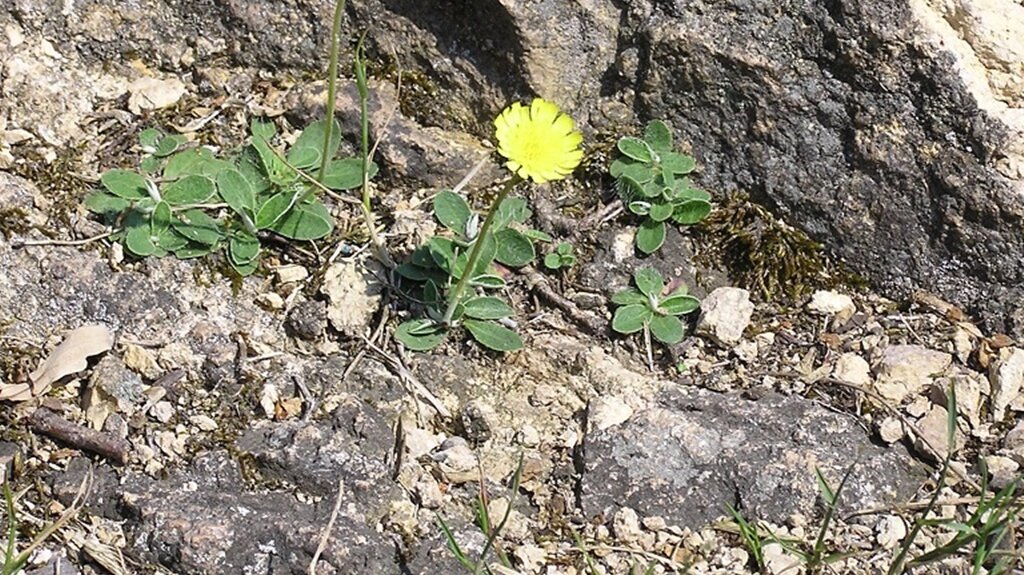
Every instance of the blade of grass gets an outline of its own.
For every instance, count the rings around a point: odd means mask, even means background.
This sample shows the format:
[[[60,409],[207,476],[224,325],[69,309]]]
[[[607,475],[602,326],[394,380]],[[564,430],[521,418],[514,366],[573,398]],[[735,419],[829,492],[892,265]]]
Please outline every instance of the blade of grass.
[[[335,108],[337,80],[337,66],[340,38],[340,30],[344,12],[345,0],[336,0],[330,40],[330,48],[328,70],[328,89],[325,113],[326,125],[324,133],[324,139],[322,150],[328,150],[331,141]],[[322,183],[325,171],[330,159],[325,152],[322,156],[316,180]]]
[[[518,494],[523,468],[524,459],[521,453],[515,473],[514,472],[509,501],[502,518],[497,527],[488,534],[488,538],[482,551],[476,568],[474,574],[479,574],[484,567],[487,555],[490,550],[494,545],[497,538],[503,530],[509,518]],[[506,556],[503,560],[508,568],[511,566]],[[483,504],[484,514],[487,515],[486,504]],[[490,521],[487,517],[488,525]]]

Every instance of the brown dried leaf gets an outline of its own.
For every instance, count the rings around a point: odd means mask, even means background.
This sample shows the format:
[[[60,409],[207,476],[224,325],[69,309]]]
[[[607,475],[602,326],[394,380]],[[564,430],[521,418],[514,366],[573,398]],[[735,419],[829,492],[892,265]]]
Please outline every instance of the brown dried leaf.
[[[84,370],[87,366],[87,358],[107,351],[112,347],[114,338],[109,329],[101,325],[86,325],[69,332],[61,342],[29,377],[32,384],[17,384],[0,387],[0,400],[25,401],[46,393],[53,383],[64,377]]]

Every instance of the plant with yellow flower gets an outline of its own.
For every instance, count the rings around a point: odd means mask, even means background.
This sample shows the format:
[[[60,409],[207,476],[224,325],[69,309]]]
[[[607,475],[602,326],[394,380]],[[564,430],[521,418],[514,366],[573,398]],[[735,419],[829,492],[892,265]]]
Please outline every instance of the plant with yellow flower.
[[[498,149],[512,175],[504,184],[480,223],[479,218],[462,197],[451,191],[440,192],[434,199],[434,215],[451,233],[433,238],[413,253],[409,262],[398,267],[398,271],[403,277],[422,283],[421,300],[428,316],[403,322],[396,331],[396,338],[412,350],[429,350],[440,344],[454,326],[461,325],[482,345],[497,351],[514,351],[524,345],[518,334],[511,329],[513,310],[504,300],[484,293],[488,289],[500,289],[506,284],[493,262],[517,268],[533,261],[536,254],[531,240],[544,236],[533,230],[519,230],[530,214],[525,200],[507,197],[517,185],[529,180],[537,184],[565,178],[579,165],[583,157],[582,138],[571,117],[561,112],[555,104],[537,97],[527,106],[517,102],[505,109],[494,121]]]

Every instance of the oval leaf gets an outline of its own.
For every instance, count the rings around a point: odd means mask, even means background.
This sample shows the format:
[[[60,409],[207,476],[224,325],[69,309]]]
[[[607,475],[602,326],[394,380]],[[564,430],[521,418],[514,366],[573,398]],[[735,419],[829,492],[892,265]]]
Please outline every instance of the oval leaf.
[[[294,194],[286,192],[280,192],[267,200],[260,208],[256,216],[255,226],[259,229],[268,229],[284,215],[292,205],[295,199]]]
[[[143,257],[152,255],[158,251],[151,238],[151,231],[149,226],[143,225],[132,227],[127,229],[124,240],[126,248],[132,253],[138,256]]]
[[[118,169],[107,171],[101,176],[100,181],[105,188],[115,195],[127,199],[140,199],[150,197],[147,188],[147,181],[144,177],[137,173],[132,171]]]
[[[472,278],[470,281],[470,285],[490,289],[503,289],[506,285],[505,280],[498,275],[483,274]]]
[[[304,129],[287,154],[287,159],[289,163],[298,168],[307,168],[316,165],[323,155],[333,159],[341,143],[341,131],[339,125],[335,119],[329,123],[325,118],[311,124]],[[331,130],[330,139],[327,150],[323,150],[325,132],[329,125]]]
[[[642,223],[636,234],[636,245],[639,250],[646,254],[650,254],[658,250],[664,242],[666,234],[665,224],[648,219]]]
[[[652,162],[652,151],[649,145],[644,141],[640,139],[631,137],[623,137],[618,140],[617,146],[620,152],[625,155],[641,162]]]
[[[680,224],[689,225],[697,223],[710,214],[712,207],[710,203],[704,200],[694,199],[682,203],[676,206],[675,210],[672,217],[674,221]]]
[[[498,262],[511,267],[521,267],[533,261],[536,255],[532,242],[522,234],[515,230],[509,229],[502,229],[495,234],[495,239],[497,243],[497,250],[495,258]]]
[[[634,282],[641,293],[649,297],[654,298],[659,297],[665,286],[662,275],[658,271],[653,268],[648,267],[634,271]]]
[[[682,315],[690,313],[696,310],[700,307],[700,301],[695,297],[688,295],[674,295],[664,299],[659,302],[659,309],[670,315]]]
[[[464,312],[466,316],[477,319],[488,320],[499,319],[512,316],[514,312],[510,306],[504,301],[497,297],[485,296],[470,298],[464,302]]]
[[[428,351],[438,346],[445,338],[447,331],[442,327],[427,319],[416,319],[401,323],[395,332],[395,338],[407,348],[414,351]]]
[[[220,223],[199,209],[191,209],[179,214],[177,219],[172,222],[173,229],[180,234],[190,240],[205,246],[213,246],[222,238]]]
[[[614,294],[611,299],[612,302],[618,305],[636,305],[634,304],[646,305],[649,300],[649,298],[633,288],[628,288]]]
[[[657,222],[662,222],[667,220],[673,216],[675,208],[671,203],[660,201],[650,205],[649,214],[648,214],[651,219]]]
[[[624,334],[631,334],[639,331],[643,328],[644,324],[652,319],[653,314],[649,308],[643,304],[632,304],[617,309],[613,317],[612,328],[617,332]]]
[[[167,186],[161,193],[163,200],[173,205],[195,204],[205,202],[213,195],[215,190],[213,181],[205,176],[193,175],[189,175]]]
[[[250,263],[258,257],[260,249],[260,242],[256,237],[246,234],[239,234],[231,238],[229,245],[229,255],[232,262],[237,265],[242,265]]]
[[[329,163],[321,183],[327,187],[336,190],[347,190],[362,187],[362,158],[344,158]],[[379,167],[376,163],[371,161],[367,167],[367,179],[373,179],[379,171]]]
[[[322,203],[316,202],[311,203],[300,203],[295,206],[269,228],[279,234],[290,239],[304,241],[309,241],[321,238],[330,234],[334,229],[333,220]]]
[[[171,209],[167,202],[162,201],[157,203],[151,215],[151,232],[153,236],[158,236],[166,232],[170,226],[172,219]]]
[[[672,149],[672,138],[671,131],[666,123],[660,120],[653,120],[646,125],[644,136],[644,140],[650,147],[659,152],[670,152]]]
[[[216,182],[218,192],[222,199],[236,212],[250,218],[254,216],[255,206],[255,193],[251,185],[242,173],[234,169],[223,171],[217,175]]]
[[[649,323],[650,330],[654,338],[666,344],[671,345],[678,343],[682,340],[685,332],[682,322],[676,316],[654,316]]]
[[[695,169],[696,165],[695,161],[692,157],[673,152],[667,152],[662,155],[660,163],[664,171],[676,174],[687,174],[691,172]]]
[[[494,322],[471,319],[466,319],[463,324],[476,341],[488,348],[496,351],[505,352],[515,351],[523,347],[523,341],[517,333]]]
[[[434,213],[436,218],[446,227],[454,231],[461,236],[466,236],[466,225],[472,214],[471,210],[468,204],[460,195],[448,190],[444,190],[437,194],[433,201]]]
[[[127,209],[131,205],[129,201],[121,197],[102,191],[95,191],[85,198],[84,203],[87,209],[102,216],[107,221],[113,220]]]

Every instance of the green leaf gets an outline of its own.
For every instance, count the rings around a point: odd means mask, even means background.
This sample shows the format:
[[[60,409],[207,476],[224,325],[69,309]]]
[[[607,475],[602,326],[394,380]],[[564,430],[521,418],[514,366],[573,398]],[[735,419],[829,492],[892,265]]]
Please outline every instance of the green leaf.
[[[500,229],[506,227],[511,221],[522,223],[528,220],[532,214],[527,202],[524,198],[513,196],[509,196],[504,199],[498,208],[498,212],[495,217],[495,226]]]
[[[105,172],[101,177],[100,181],[105,188],[115,195],[129,200],[136,199],[140,199],[149,197],[146,178],[135,172],[126,170],[116,169]]]
[[[258,137],[268,141],[273,138],[276,133],[276,127],[272,121],[261,121],[254,118],[250,123],[250,132],[254,137]]]
[[[474,319],[466,319],[463,324],[475,340],[486,347],[495,351],[506,352],[515,351],[523,348],[523,341],[517,333],[494,322]]]
[[[497,252],[494,259],[507,266],[514,267],[521,267],[533,261],[536,256],[535,250],[531,241],[521,233],[515,230],[506,228],[494,234],[497,242]]]
[[[140,132],[139,137],[139,142],[141,147],[155,149],[159,141],[164,136],[160,130],[153,128],[148,128]]]
[[[302,132],[290,149],[286,157],[289,163],[298,168],[308,168],[317,165],[322,157],[333,158],[341,144],[341,132],[340,127],[336,120],[331,121],[331,135],[327,150],[323,149],[325,130],[327,129],[328,123],[326,119],[322,119],[311,124]]]
[[[249,218],[253,218],[255,209],[255,194],[249,182],[242,173],[233,169],[224,171],[217,175],[216,184],[220,196],[236,213],[244,215]]]
[[[425,281],[431,277],[429,274],[427,269],[414,265],[411,263],[404,263],[398,265],[395,270],[401,277],[420,282]]]
[[[463,302],[465,315],[472,318],[484,320],[488,320],[499,319],[512,316],[514,312],[510,306],[500,298],[489,296],[482,296],[469,299]]]
[[[662,169],[673,174],[687,174],[691,172],[695,169],[696,165],[695,161],[692,157],[674,152],[666,152],[661,156],[660,163]]]
[[[213,160],[213,154],[209,149],[202,147],[197,147],[176,153],[168,159],[163,172],[163,178],[166,180],[172,180],[187,175],[195,175],[200,174],[201,164],[208,161]]]
[[[193,244],[191,244],[183,248],[174,251],[175,256],[180,259],[192,259],[206,256],[212,251],[213,247]]]
[[[476,241],[483,242],[474,270],[471,270],[471,278],[486,273],[497,255],[498,246],[496,238],[492,233],[485,237],[478,237]],[[468,263],[468,259],[472,246],[461,254],[456,263],[456,277],[461,278],[464,268]],[[463,261],[463,254],[465,258]]]
[[[474,277],[470,280],[470,285],[490,289],[503,289],[506,285],[505,280],[499,276],[488,274],[482,274]]]
[[[239,233],[231,238],[228,245],[230,258],[233,263],[239,265],[243,265],[251,262],[259,256],[260,250],[260,242],[256,237],[245,233]]]
[[[653,312],[644,304],[631,304],[617,309],[613,317],[612,328],[617,332],[624,334],[630,334],[640,331],[646,323],[650,321],[653,317]]]
[[[648,267],[636,270],[633,275],[635,283],[640,292],[646,296],[653,298],[658,298],[665,287],[664,281],[662,276],[658,271],[653,268]]]
[[[429,244],[425,244],[416,248],[410,255],[410,262],[411,264],[426,268],[433,268],[438,266],[433,258]]]
[[[664,242],[666,235],[666,230],[664,222],[658,222],[648,219],[643,222],[639,228],[636,235],[636,245],[639,250],[646,254],[650,254],[658,250]]]
[[[561,265],[561,256],[558,254],[553,252],[546,255],[543,261],[544,265],[548,268],[553,270],[557,270]]]
[[[167,202],[162,201],[157,203],[151,215],[151,234],[154,236],[159,236],[167,231],[170,227],[172,219],[171,209]]]
[[[199,209],[191,209],[178,214],[178,218],[172,222],[172,228],[181,235],[192,241],[205,246],[215,246],[222,237],[221,227],[220,223]]]
[[[237,169],[245,178],[253,189],[253,193],[257,195],[269,189],[272,185],[263,164],[256,146],[252,145],[245,147],[237,159]]]
[[[618,190],[622,198],[628,202],[637,200],[641,200],[646,197],[643,186],[635,179],[628,175],[621,175],[617,181]]]
[[[268,229],[281,219],[286,212],[290,209],[295,201],[295,197],[294,193],[288,192],[279,192],[264,202],[257,212],[255,224],[258,229]]]
[[[563,255],[572,255],[574,248],[572,244],[568,242],[562,242],[557,245],[555,250],[558,254]]]
[[[553,238],[548,234],[539,230],[532,229],[528,229],[522,232],[527,238],[534,242],[552,242]]]
[[[676,316],[664,316],[656,315],[650,320],[649,325],[650,330],[654,338],[666,344],[671,345],[678,343],[682,340],[685,332],[682,322]]]
[[[617,147],[621,153],[633,159],[646,163],[652,161],[652,151],[649,145],[643,140],[631,137],[623,137],[618,140]]]
[[[142,173],[146,175],[153,175],[160,171],[162,160],[154,156],[146,156],[141,160],[139,168]]]
[[[362,160],[358,158],[344,158],[329,163],[325,171],[322,185],[334,190],[347,190],[362,187]],[[368,166],[368,178],[372,179],[379,171],[378,165],[371,161]]]
[[[127,228],[125,236],[125,245],[128,250],[135,255],[143,257],[152,255],[158,250],[152,241],[149,226],[143,225],[136,226]]]
[[[614,294],[611,299],[612,302],[618,305],[633,305],[638,304],[647,305],[649,298],[636,289],[632,288],[627,288]]]
[[[657,201],[650,205],[649,217],[656,222],[662,222],[667,220],[672,217],[675,209],[673,204],[663,201]]]
[[[208,177],[197,175],[190,175],[184,177],[164,188],[161,194],[163,200],[173,205],[181,205],[202,203],[209,199],[215,192],[214,182]]]
[[[438,236],[434,236],[428,242],[429,253],[435,265],[451,275],[455,264],[457,245],[450,239]]]
[[[660,120],[653,120],[646,125],[644,136],[644,141],[653,149],[658,152],[670,152],[672,149],[672,138],[671,131],[666,123]]]
[[[164,136],[158,141],[154,155],[158,157],[165,157],[171,155],[187,143],[187,139],[183,136],[179,135]]]
[[[161,249],[170,252],[175,252],[188,246],[189,243],[187,239],[176,232],[172,229],[168,229],[157,235],[156,245]]]
[[[104,191],[97,190],[89,194],[84,200],[84,204],[87,209],[102,216],[105,221],[113,221],[131,205],[129,201],[123,198]]]
[[[633,214],[641,216],[647,216],[650,212],[651,206],[651,202],[639,200],[628,202],[627,207]]]
[[[680,224],[687,225],[694,224],[702,220],[711,212],[712,206],[708,201],[702,200],[689,200],[677,205],[671,219]]]
[[[626,157],[620,157],[613,161],[609,167],[609,174],[615,178],[620,178],[629,166],[634,165],[636,162],[630,158]]]
[[[688,295],[683,294],[679,295],[672,295],[659,301],[659,309],[671,315],[682,315],[690,313],[696,310],[700,307],[700,300],[695,297]]]
[[[334,228],[333,219],[324,205],[318,201],[298,203],[268,228],[289,239],[304,241],[309,241],[321,238],[330,234]]]
[[[460,195],[448,190],[443,190],[434,197],[433,204],[435,217],[446,227],[457,233],[460,236],[466,237],[466,225],[472,214],[470,207],[468,204]]]
[[[438,346],[445,339],[447,332],[443,327],[428,319],[415,319],[404,322],[396,329],[395,338],[407,348],[413,351],[428,351]]]
[[[250,261],[243,263],[239,263],[229,258],[229,262],[231,266],[240,276],[245,277],[255,272],[259,267],[260,259],[257,257]]]

